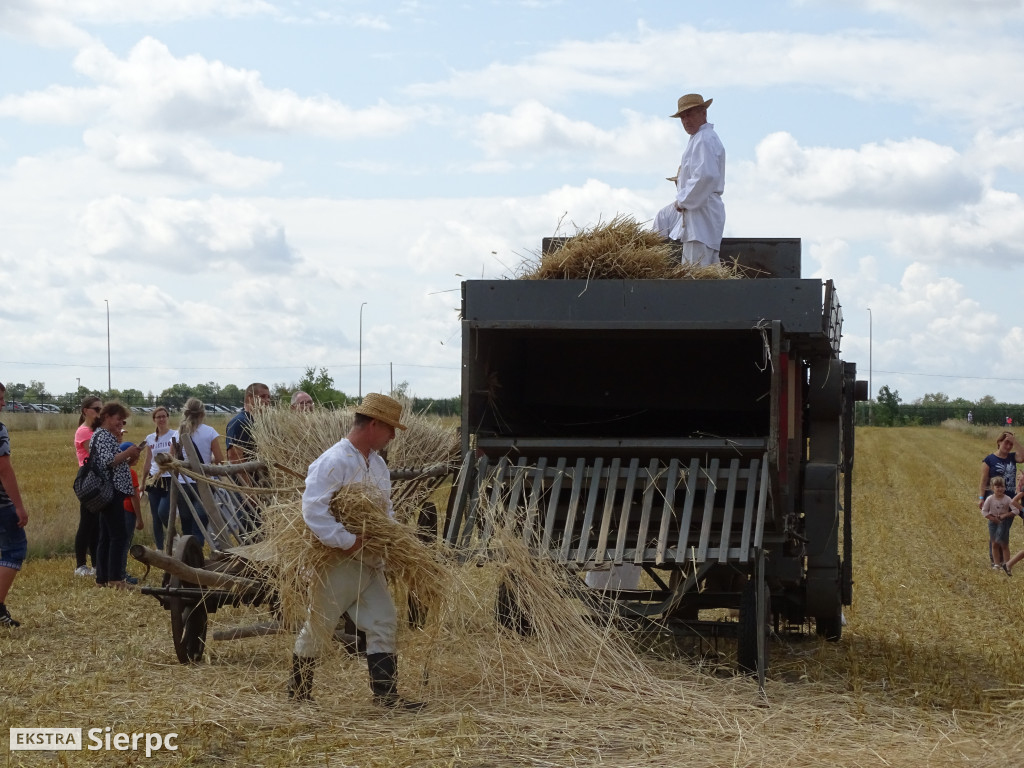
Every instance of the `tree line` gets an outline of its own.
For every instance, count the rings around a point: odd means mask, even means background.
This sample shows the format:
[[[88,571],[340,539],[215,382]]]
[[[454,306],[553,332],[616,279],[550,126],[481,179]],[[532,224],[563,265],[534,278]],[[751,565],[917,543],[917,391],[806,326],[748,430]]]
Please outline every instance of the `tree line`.
[[[149,407],[163,405],[173,410],[180,410],[189,398],[195,397],[208,404],[239,407],[243,405],[245,385],[228,384],[223,386],[213,381],[198,384],[176,383],[158,393],[146,392],[132,388],[104,391],[81,386],[75,391],[56,394],[50,392],[43,381],[30,380],[28,384],[17,382],[6,382],[6,401],[11,402],[54,404],[67,413],[77,412],[83,399],[93,395],[104,400],[117,400],[129,407]],[[359,399],[335,388],[333,379],[325,368],[308,367],[300,381],[291,384],[279,383],[269,385],[274,399],[287,404],[295,391],[306,391],[319,406],[330,408],[342,408],[358,403]],[[442,399],[421,398],[409,395],[409,383],[404,381],[395,387],[392,396],[410,401],[413,412],[442,416],[458,416],[461,412],[461,396]]]
[[[1008,417],[1014,425],[1024,423],[1024,404],[1005,403],[997,400],[994,396],[986,395],[975,401],[960,397],[952,399],[944,393],[930,393],[909,403],[904,403],[898,391],[886,386],[881,387],[876,398],[872,401],[856,403],[855,421],[856,425],[894,426],[938,425],[949,419],[967,420],[969,415],[974,424],[989,426],[1001,426],[1007,423]]]

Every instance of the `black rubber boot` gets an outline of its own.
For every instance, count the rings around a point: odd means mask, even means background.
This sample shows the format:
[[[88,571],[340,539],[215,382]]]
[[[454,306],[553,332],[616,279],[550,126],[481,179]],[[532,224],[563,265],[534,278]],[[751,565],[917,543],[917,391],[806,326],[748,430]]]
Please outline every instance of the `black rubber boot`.
[[[373,700],[376,705],[391,709],[415,711],[423,708],[424,704],[420,702],[412,702],[402,699],[397,692],[397,655],[389,653],[367,654],[371,688],[373,695]]]
[[[316,661],[311,657],[303,657],[293,654],[292,663],[292,675],[288,690],[288,698],[298,702],[307,702],[312,701],[311,691],[313,684],[313,677]]]

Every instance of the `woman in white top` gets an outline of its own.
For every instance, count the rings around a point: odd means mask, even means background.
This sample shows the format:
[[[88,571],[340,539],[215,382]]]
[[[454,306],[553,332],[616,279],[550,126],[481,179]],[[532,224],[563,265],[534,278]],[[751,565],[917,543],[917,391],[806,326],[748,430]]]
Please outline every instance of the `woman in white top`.
[[[161,453],[172,455],[172,441],[178,438],[178,431],[169,427],[169,410],[162,405],[155,408],[152,413],[152,418],[156,426],[156,431],[146,436],[145,443],[145,454],[142,473],[146,487],[153,523],[153,535],[157,550],[164,550],[164,531],[169,521],[169,504],[171,476],[169,472],[162,472],[154,460],[155,455]]]
[[[205,405],[200,399],[192,397],[187,401],[179,427],[179,441],[187,460],[194,446],[200,461],[205,464],[216,463],[223,463],[225,459],[223,448],[218,440],[219,434],[216,430],[205,423]],[[209,525],[208,517],[196,490],[194,481],[185,477],[184,489],[189,496],[204,527]],[[183,534],[196,536],[201,545],[205,540],[202,530],[195,524],[186,506],[179,510]]]

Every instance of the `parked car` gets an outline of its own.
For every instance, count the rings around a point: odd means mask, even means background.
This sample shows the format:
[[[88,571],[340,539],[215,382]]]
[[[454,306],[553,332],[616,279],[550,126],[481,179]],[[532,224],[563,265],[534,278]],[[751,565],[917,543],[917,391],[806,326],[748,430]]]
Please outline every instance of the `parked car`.
[[[41,412],[48,413],[61,413],[60,409],[57,405],[48,403],[36,403],[32,404],[35,409]]]

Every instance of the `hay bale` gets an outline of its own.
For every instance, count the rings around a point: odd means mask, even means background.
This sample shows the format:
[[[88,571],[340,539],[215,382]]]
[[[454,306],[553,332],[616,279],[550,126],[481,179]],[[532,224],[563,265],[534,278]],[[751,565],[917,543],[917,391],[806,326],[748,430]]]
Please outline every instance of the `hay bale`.
[[[617,215],[609,222],[578,230],[560,249],[546,254],[533,254],[532,258],[525,259],[515,277],[526,280],[548,279],[734,279],[746,276],[744,270],[735,262],[707,266],[680,263],[675,246],[655,232],[643,226],[630,216]]]

